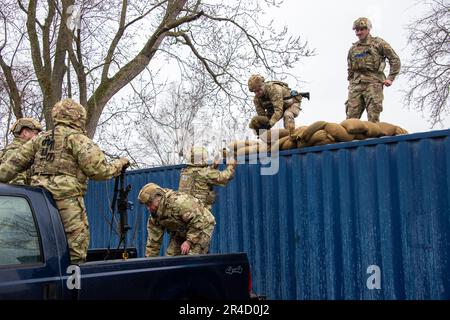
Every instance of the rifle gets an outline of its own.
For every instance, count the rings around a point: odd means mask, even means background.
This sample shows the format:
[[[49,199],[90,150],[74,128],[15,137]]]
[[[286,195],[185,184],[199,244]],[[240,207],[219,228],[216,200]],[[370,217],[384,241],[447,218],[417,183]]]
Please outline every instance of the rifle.
[[[291,96],[287,98],[289,99],[293,97],[295,97],[300,96],[305,98],[309,100],[310,100],[310,92],[298,92],[295,90],[291,90]]]
[[[131,185],[125,186],[125,172],[127,165],[122,168],[121,174],[117,177],[115,177],[115,182],[114,195],[111,207],[114,216],[115,210],[115,204],[117,199],[117,211],[120,216],[119,222],[120,226],[120,238],[118,248],[119,249],[121,244],[124,243],[124,250],[122,254],[122,258],[126,260],[128,257],[126,238],[127,233],[131,228],[128,224],[128,213],[127,211],[133,207],[133,203],[128,200],[128,194],[131,190]],[[120,182],[120,188],[118,187]]]

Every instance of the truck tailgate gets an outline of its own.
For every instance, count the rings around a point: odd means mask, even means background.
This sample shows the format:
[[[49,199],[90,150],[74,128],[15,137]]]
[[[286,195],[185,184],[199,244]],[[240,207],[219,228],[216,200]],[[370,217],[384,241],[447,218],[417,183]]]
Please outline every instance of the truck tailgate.
[[[249,265],[246,253],[239,253],[235,254],[217,254],[193,256],[160,257],[85,263],[80,266],[81,276],[81,287],[78,291],[78,299],[82,300],[87,299],[187,299],[215,300],[220,299],[249,299],[248,285],[249,277]]]

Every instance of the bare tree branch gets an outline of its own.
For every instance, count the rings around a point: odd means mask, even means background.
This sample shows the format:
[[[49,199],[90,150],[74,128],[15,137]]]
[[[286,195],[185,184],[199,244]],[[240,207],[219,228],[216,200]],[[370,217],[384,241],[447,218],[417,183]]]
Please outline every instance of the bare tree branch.
[[[25,8],[20,0],[17,0],[19,7],[28,17],[29,13],[27,9],[26,11],[26,8]],[[45,27],[36,19],[35,18],[35,23],[42,29]]]
[[[313,53],[298,36],[289,35],[286,28],[275,28],[273,24],[264,20],[264,11],[278,5],[280,1],[234,0],[223,2],[211,0],[158,0],[138,1],[116,0],[91,0],[78,2],[73,8],[74,0],[28,0],[3,0],[0,12],[6,14],[7,41],[0,40],[2,59],[9,66],[19,94],[23,115],[46,119],[47,127],[51,127],[49,111],[56,101],[66,95],[77,96],[88,112],[87,129],[89,136],[94,137],[113,154],[128,154],[141,164],[153,165],[155,161],[153,155],[144,153],[146,142],[160,148],[158,162],[168,163],[181,160],[175,151],[187,138],[179,130],[191,130],[181,124],[195,122],[195,128],[219,125],[221,133],[236,130],[243,130],[253,109],[246,84],[249,73],[257,69],[275,79],[284,80],[288,77],[298,81],[299,77],[290,73],[290,69],[302,58]],[[0,94],[6,95],[9,99],[0,99],[0,126],[4,126],[13,104],[13,93],[3,71],[0,75]],[[146,126],[151,136],[148,141],[132,131]],[[172,99],[168,92],[179,92]],[[71,19],[78,19],[69,26]],[[204,137],[210,142],[215,139]]]
[[[408,27],[409,34],[408,43],[411,47],[414,53],[404,68],[403,74],[408,78],[408,82],[410,86],[405,92],[404,100],[406,104],[422,112],[429,111],[429,120],[432,127],[441,122],[450,112],[450,48],[449,43],[450,35],[450,4],[444,0],[432,0],[428,2],[430,9],[422,17],[411,23]]]
[[[165,33],[178,26],[198,19],[203,13],[201,12],[197,14],[177,19],[176,18],[187,0],[174,0],[169,2],[169,7],[166,15],[157,29],[144,46],[137,56],[136,56],[122,68],[110,79],[101,82],[99,86],[87,103],[88,111],[87,131],[92,136],[95,132],[95,128],[97,124],[104,107],[111,97],[126,85],[140,73],[142,72],[149,63],[158,48],[165,37]]]

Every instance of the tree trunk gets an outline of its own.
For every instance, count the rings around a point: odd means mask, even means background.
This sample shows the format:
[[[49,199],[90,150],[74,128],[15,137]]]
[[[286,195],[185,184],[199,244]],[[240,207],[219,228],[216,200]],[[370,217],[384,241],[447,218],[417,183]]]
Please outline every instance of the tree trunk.
[[[17,120],[18,119],[23,117],[21,98],[20,93],[12,73],[11,67],[6,64],[1,55],[0,56],[0,66],[3,71],[6,81],[10,98],[11,104],[11,108]]]
[[[129,83],[137,76],[141,73],[150,62],[166,35],[167,31],[176,26],[176,20],[187,0],[173,0],[168,2],[167,13],[154,33],[147,42],[144,47],[138,55],[123,67],[111,78],[104,79],[94,93],[89,99],[87,103],[87,119],[86,128],[88,136],[92,138],[95,134],[98,122],[106,104],[114,95]]]

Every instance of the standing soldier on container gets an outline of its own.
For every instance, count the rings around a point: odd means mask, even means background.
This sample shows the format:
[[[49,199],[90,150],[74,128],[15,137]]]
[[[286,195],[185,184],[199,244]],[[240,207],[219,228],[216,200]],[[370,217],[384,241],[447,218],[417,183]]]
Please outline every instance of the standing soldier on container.
[[[382,105],[383,101],[383,86],[387,87],[391,86],[396,76],[399,74],[401,65],[399,57],[387,42],[380,38],[371,36],[370,32],[372,25],[369,19],[363,17],[357,19],[353,24],[353,29],[359,41],[353,44],[348,53],[348,76],[349,86],[348,99],[345,104],[346,108],[347,119],[352,118],[360,118],[365,108],[368,115],[368,120],[372,122],[379,122],[379,115],[383,109]],[[390,70],[388,77],[386,78],[384,71],[386,64],[385,59],[389,60]]]
[[[212,186],[224,186],[233,178],[236,166],[236,162],[234,159],[230,159],[225,170],[221,171],[207,165],[208,153],[205,147],[192,147],[188,154],[188,163],[186,168],[182,169],[180,176],[179,187],[179,191],[191,195],[200,200],[207,209],[211,210],[213,204],[216,198],[216,194]]]
[[[31,185],[46,188],[53,196],[61,217],[67,238],[72,263],[85,262],[89,243],[89,227],[83,198],[87,189],[88,178],[95,180],[105,180],[121,173],[122,167],[128,165],[129,161],[125,158],[121,158],[108,165],[105,156],[98,146],[89,138],[85,134],[86,112],[85,108],[71,99],[65,99],[55,104],[52,110],[52,117],[56,128],[45,132],[34,139],[30,140],[4,163],[0,165],[0,182],[8,181],[21,172],[31,167],[32,169]]]
[[[167,229],[170,235],[170,240],[169,245],[166,251],[166,256],[207,254],[214,229],[215,223],[214,217],[210,211],[204,207],[202,203],[197,199],[189,195],[168,189],[164,189],[153,183],[147,183],[140,191],[138,197],[139,201],[146,206],[151,215],[149,219],[147,228],[148,232],[148,236],[146,248],[146,256],[151,257],[159,255],[164,233]]]
[[[13,133],[14,137],[13,141],[3,149],[0,153],[0,164],[5,161],[13,154],[23,146],[26,142],[30,140],[36,136],[42,131],[42,127],[40,123],[36,120],[31,118],[19,118],[13,125],[10,130]],[[25,172],[21,172],[13,179],[8,183],[14,184],[29,185],[31,180],[31,170],[26,170]]]
[[[289,130],[291,136],[295,129],[295,119],[301,110],[301,95],[291,96],[291,90],[286,83],[279,81],[271,81],[265,82],[265,78],[260,75],[252,75],[248,81],[248,85],[249,91],[255,93],[254,102],[258,116],[253,118],[249,125],[250,128],[255,130],[266,129],[271,129],[282,117],[284,122],[284,128]]]

